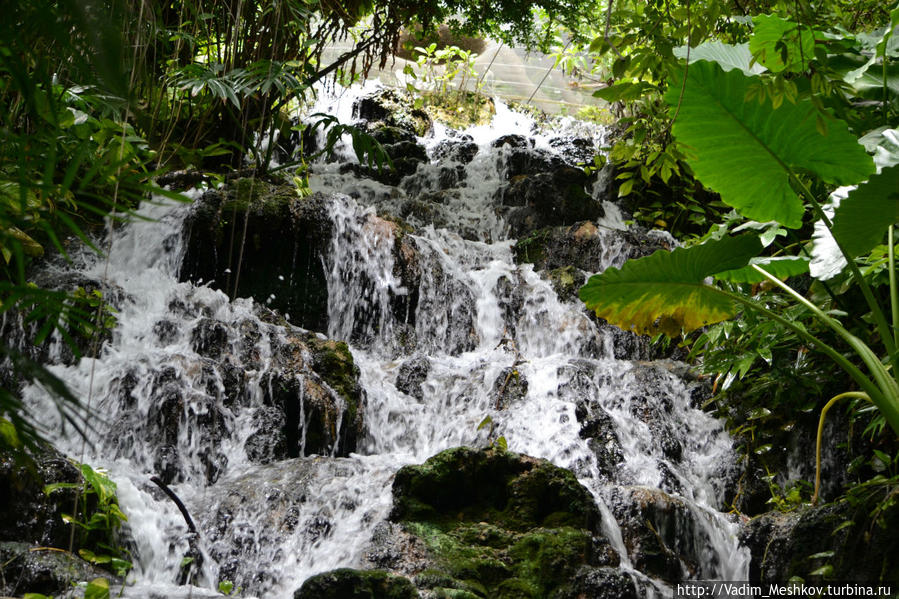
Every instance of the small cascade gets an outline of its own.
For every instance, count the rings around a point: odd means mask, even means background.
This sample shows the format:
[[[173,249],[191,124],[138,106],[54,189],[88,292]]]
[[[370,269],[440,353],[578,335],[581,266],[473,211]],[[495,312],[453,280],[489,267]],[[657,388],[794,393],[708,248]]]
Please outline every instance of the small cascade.
[[[427,152],[400,181],[381,181],[338,148],[340,161],[315,165],[310,184],[327,215],[328,238],[319,240],[328,329],[315,333],[293,325],[289,315],[272,310],[276,293],[232,300],[230,279],[182,280],[186,224],[206,201],[196,193],[198,207],[160,201],[143,205],[140,219],[114,232],[108,261],[85,253],[70,268],[119,291],[117,327],[97,358],[50,367],[99,414],[90,444],[62,429],[53,441],[70,456],[108,470],[119,485],[120,504],[130,518],[127,532],[134,549],[136,586],[125,589],[125,596],[142,597],[151,589],[164,589],[165,596],[202,596],[224,579],[256,597],[289,597],[309,575],[339,567],[364,567],[371,536],[389,516],[393,475],[404,465],[419,464],[440,451],[462,445],[484,447],[502,437],[511,451],[546,459],[572,471],[598,502],[604,534],[646,596],[667,589],[662,580],[677,578],[745,579],[749,553],[737,545],[735,524],[718,511],[724,505],[733,454],[722,424],[697,408],[702,385],[688,378],[683,363],[649,359],[644,341],[594,320],[565,286],[568,279],[614,266],[643,251],[632,244],[619,209],[601,200],[602,182],[588,182],[572,165],[602,145],[604,132],[567,121],[541,130],[533,120],[499,103],[493,124],[456,133],[436,124],[430,135],[393,143],[416,143]],[[198,523],[201,570],[192,572],[193,587],[176,585],[189,547],[186,525],[174,505],[148,481],[158,475],[180,496]],[[660,526],[656,532],[679,556],[660,565],[641,554],[640,524],[650,518]],[[561,242],[541,233],[547,252],[521,259],[533,223],[543,223],[569,236]],[[544,185],[576,190],[560,201],[583,218],[563,222],[558,209],[532,194]],[[52,405],[41,388],[26,389],[27,402],[47,415],[47,429],[55,431]],[[354,94],[346,92],[319,107],[349,122]],[[576,269],[564,269],[573,250],[589,259]],[[275,286],[295,275],[272,271]],[[669,246],[674,241],[659,235],[648,245]],[[306,257],[306,268],[318,269],[316,259]]]

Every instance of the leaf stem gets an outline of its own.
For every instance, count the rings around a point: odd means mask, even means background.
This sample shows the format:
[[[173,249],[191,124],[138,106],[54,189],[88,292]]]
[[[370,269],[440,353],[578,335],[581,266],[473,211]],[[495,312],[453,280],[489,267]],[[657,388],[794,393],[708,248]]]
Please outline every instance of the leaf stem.
[[[894,372],[899,371],[899,364],[896,353],[896,342],[882,310],[877,302],[869,285],[861,273],[853,257],[845,249],[841,241],[834,236],[834,240],[845,258],[853,277],[858,283],[863,295],[874,318],[877,329],[891,362]],[[833,231],[832,222],[805,183],[798,178],[792,171],[788,170],[793,181],[802,191],[811,205],[815,216],[824,223],[828,230]]]
[[[872,393],[850,370],[846,370],[868,393],[872,401],[882,413],[893,430],[899,435],[899,385],[886,369],[879,358],[864,342],[848,331],[836,320],[829,316],[820,309],[790,287],[757,265],[752,265],[753,268],[796,300],[811,310],[822,322],[826,324],[848,343],[866,365],[870,371],[877,389],[877,393]],[[852,364],[841,355],[837,354],[846,363]],[[862,375],[865,381],[871,383],[870,379]],[[843,363],[838,361],[841,366],[846,369]],[[853,364],[852,368],[858,370]]]
[[[892,224],[888,228],[888,264],[891,310],[894,344],[899,348],[899,289],[897,289],[897,282],[895,266],[894,227]]]
[[[845,398],[851,398],[864,399],[871,402],[871,398],[865,392],[849,391],[837,395],[830,399],[822,409],[820,414],[816,437],[816,469],[814,493],[811,501],[812,505],[816,505],[819,496],[820,486],[821,462],[821,451],[823,431],[826,415],[832,406],[839,401]]]

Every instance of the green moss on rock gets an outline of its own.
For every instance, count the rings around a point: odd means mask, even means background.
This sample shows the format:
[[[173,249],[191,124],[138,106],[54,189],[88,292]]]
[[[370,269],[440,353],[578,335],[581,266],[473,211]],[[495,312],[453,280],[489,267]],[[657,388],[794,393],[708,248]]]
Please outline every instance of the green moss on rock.
[[[442,452],[419,466],[406,466],[397,473],[394,484],[394,508],[391,518],[402,523],[405,530],[422,540],[432,557],[434,568],[415,580],[419,587],[433,589],[438,597],[542,599],[563,588],[581,566],[618,565],[617,556],[607,541],[597,534],[600,517],[593,498],[570,471],[554,466],[547,461],[493,449],[481,450],[462,447]]]
[[[306,580],[294,594],[294,599],[417,599],[421,597],[408,579],[377,570],[365,571],[344,568],[316,575]]]

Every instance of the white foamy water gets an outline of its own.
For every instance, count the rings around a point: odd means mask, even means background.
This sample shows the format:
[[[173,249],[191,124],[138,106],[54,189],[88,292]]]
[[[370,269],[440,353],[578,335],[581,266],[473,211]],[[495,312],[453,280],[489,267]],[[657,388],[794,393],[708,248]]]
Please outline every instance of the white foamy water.
[[[125,596],[145,596],[151,589],[166,596],[208,596],[220,580],[232,580],[252,595],[287,598],[311,574],[343,566],[364,566],[365,546],[390,509],[392,478],[397,469],[458,445],[486,446],[489,432],[478,426],[488,415],[511,450],[547,459],[574,472],[595,497],[603,516],[603,530],[622,557],[622,566],[644,580],[632,566],[612,510],[616,487],[661,487],[689,507],[702,560],[700,578],[745,579],[749,552],[738,547],[736,527],[717,511],[723,500],[722,468],[732,460],[730,442],[719,422],[691,406],[689,384],[676,374],[677,365],[615,359],[613,337],[590,320],[579,303],[562,301],[530,264],[516,265],[507,224],[497,209],[497,191],[505,182],[501,149],[490,148],[494,139],[511,132],[533,135],[536,147],[549,151],[552,132],[536,132],[534,120],[500,105],[494,124],[466,131],[479,150],[470,164],[450,163],[466,175],[447,195],[441,224],[416,222],[416,233],[403,233],[376,215],[384,211],[396,214],[409,200],[436,183],[445,164],[436,159],[395,188],[340,172],[336,165],[317,165],[311,187],[329,193],[334,235],[323,266],[328,283],[328,336],[349,341],[364,391],[364,435],[352,457],[299,457],[259,466],[246,452],[253,425],[264,416],[277,368],[274,348],[291,331],[260,320],[251,299],[234,300],[207,286],[177,280],[183,253],[181,223],[191,207],[162,202],[141,207],[141,219],[115,232],[109,260],[86,257],[79,268],[122,289],[125,295],[112,340],[97,359],[51,368],[99,414],[92,443],[83,450],[80,438],[59,434],[55,441],[67,454],[108,471],[117,484],[135,547],[134,587]],[[162,464],[170,464],[179,472],[171,485],[197,520],[204,559],[194,588],[175,584],[188,545],[186,525],[174,505],[148,482]],[[613,423],[618,458],[611,467],[581,434],[585,412]],[[616,231],[625,227],[619,211],[610,203],[596,233],[604,244],[600,269],[623,262],[624,250]],[[225,326],[221,350],[214,358],[197,352],[195,335],[212,320]],[[397,274],[396,242],[398,234],[418,267],[413,289]],[[322,102],[321,107],[348,123],[354,91]],[[421,366],[420,394],[400,391],[397,379],[414,361]],[[513,372],[528,386],[507,403],[496,399]],[[28,402],[45,410],[51,430],[53,409],[39,387],[27,389]],[[432,156],[451,133],[438,126],[423,142]],[[237,373],[246,391],[237,402],[229,394],[230,379],[221,373]],[[397,315],[397,298],[414,298],[414,308]],[[165,419],[160,404],[179,414],[177,424]],[[302,419],[307,403],[301,391],[296,398]]]

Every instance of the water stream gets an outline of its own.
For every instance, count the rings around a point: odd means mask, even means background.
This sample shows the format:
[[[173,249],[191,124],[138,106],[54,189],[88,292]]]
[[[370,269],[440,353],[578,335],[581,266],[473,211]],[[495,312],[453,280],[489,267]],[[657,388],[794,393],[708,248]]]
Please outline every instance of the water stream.
[[[405,238],[421,272],[417,289],[409,289],[396,274],[393,231],[375,213],[398,213],[408,199],[433,187],[448,159],[435,159],[450,133],[438,126],[433,135],[421,140],[434,160],[394,188],[341,171],[336,163],[317,165],[310,185],[327,195],[334,234],[323,266],[328,294],[328,337],[349,341],[364,393],[364,433],[351,457],[295,457],[261,465],[248,454],[248,442],[265,420],[273,385],[283,382],[281,348],[296,331],[263,319],[252,299],[234,299],[200,282],[178,282],[184,249],[182,223],[193,207],[160,201],[141,207],[142,219],[114,231],[108,262],[85,252],[67,267],[120,288],[124,296],[113,337],[97,359],[52,367],[99,415],[91,445],[53,425],[54,412],[40,387],[26,389],[28,401],[44,410],[57,447],[77,459],[107,469],[119,487],[119,497],[134,545],[135,567],[126,596],[186,596],[189,587],[176,584],[188,545],[186,525],[177,510],[147,479],[164,467],[171,469],[171,484],[198,522],[203,569],[190,591],[193,597],[211,595],[219,580],[231,580],[249,596],[288,597],[311,574],[342,566],[365,566],[365,551],[375,527],[386,519],[391,506],[391,479],[397,469],[458,445],[483,446],[502,435],[510,450],[544,458],[574,471],[601,507],[604,531],[622,557],[622,566],[645,583],[646,594],[661,586],[632,567],[612,510],[625,485],[661,488],[687,505],[696,524],[692,532],[702,558],[696,578],[746,579],[749,554],[736,542],[736,526],[721,513],[724,471],[734,458],[722,424],[691,405],[691,388],[677,363],[616,359],[614,335],[590,319],[576,301],[561,301],[551,285],[528,264],[516,265],[507,224],[495,209],[497,190],[504,183],[502,149],[491,148],[490,142],[507,133],[532,132],[534,121],[500,104],[494,124],[466,131],[479,150],[471,163],[451,163],[466,174],[448,199],[440,226],[422,222]],[[585,410],[608,415],[617,434],[620,463],[611,472],[581,433]],[[610,203],[598,232],[603,242],[603,268],[623,262],[622,221]],[[497,400],[497,387],[513,369],[528,385],[506,406]],[[321,107],[349,121],[350,93]],[[310,406],[301,371],[295,397],[302,422]],[[413,313],[396,314],[396,297],[417,296]],[[242,401],[228,400],[235,376],[242,382]],[[533,134],[537,148],[552,152],[548,134]],[[208,333],[214,322],[215,350],[197,342]],[[174,424],[159,406],[168,406],[180,416]],[[416,371],[413,385],[397,383]],[[493,428],[478,426],[489,415]],[[603,131],[590,131],[600,143]]]

